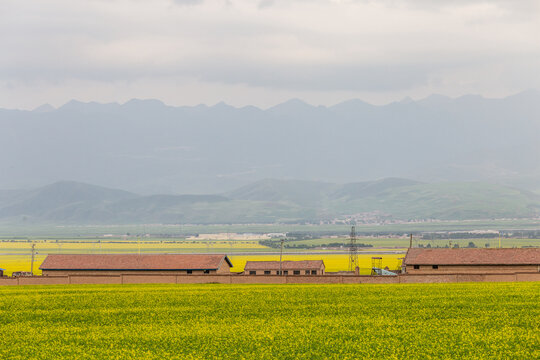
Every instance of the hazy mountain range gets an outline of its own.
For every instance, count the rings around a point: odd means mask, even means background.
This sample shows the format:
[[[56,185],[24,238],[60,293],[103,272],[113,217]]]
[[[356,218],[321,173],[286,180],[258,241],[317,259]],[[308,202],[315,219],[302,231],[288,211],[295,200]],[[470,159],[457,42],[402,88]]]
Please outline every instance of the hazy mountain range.
[[[181,224],[186,223],[286,223],[330,221],[334,219],[353,219],[358,222],[370,222],[384,220],[447,219],[526,218],[540,215],[540,196],[525,190],[479,182],[463,183],[450,182],[442,183],[426,183],[396,178],[389,178],[376,181],[351,183],[343,185],[320,182],[289,180],[262,180],[225,193],[213,195],[139,195],[134,193],[75,182],[59,182],[32,190],[0,191],[0,224],[122,224],[155,223]]]
[[[65,179],[123,189],[142,194],[223,193],[265,178],[298,179],[342,184],[391,177],[407,178],[424,182],[486,181],[536,191],[540,190],[540,94],[535,90],[502,99],[487,99],[472,95],[453,99],[436,95],[418,101],[406,100],[382,106],[374,106],[359,100],[351,100],[329,107],[309,105],[299,100],[292,100],[265,110],[250,106],[237,108],[221,103],[214,106],[172,107],[155,100],[132,100],[124,104],[103,104],[72,101],[57,109],[46,104],[32,111],[0,110],[0,189],[34,188]]]

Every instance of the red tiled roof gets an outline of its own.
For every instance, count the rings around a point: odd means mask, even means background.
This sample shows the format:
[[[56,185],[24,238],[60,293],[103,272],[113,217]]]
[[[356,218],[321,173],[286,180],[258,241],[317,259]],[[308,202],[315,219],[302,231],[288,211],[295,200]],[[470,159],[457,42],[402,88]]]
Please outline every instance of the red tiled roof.
[[[132,254],[105,254],[107,255],[95,254],[90,255],[82,254],[49,254],[40,267],[43,270],[203,270],[211,270],[218,269],[225,259],[232,268],[232,264],[226,255],[214,254],[146,254],[142,255]]]
[[[500,265],[540,265],[540,248],[517,248],[495,249],[439,249],[411,248],[408,251],[404,261],[404,265]]]
[[[323,260],[304,260],[300,261],[282,261],[282,270],[317,270],[321,268],[324,264]],[[280,270],[280,261],[247,261],[244,269],[245,271],[252,270]]]

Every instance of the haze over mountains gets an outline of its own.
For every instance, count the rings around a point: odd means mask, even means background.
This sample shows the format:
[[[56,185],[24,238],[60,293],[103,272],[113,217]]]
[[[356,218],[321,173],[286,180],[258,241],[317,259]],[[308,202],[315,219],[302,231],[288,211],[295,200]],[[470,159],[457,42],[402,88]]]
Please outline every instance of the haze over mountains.
[[[352,221],[358,223],[368,223],[400,220],[404,221],[427,219],[455,220],[501,218],[530,218],[540,215],[540,196],[513,188],[483,183],[424,183],[398,178],[388,178],[376,181],[352,183],[343,185],[319,182],[265,179],[223,194],[209,195],[139,195],[129,192],[74,182],[59,182],[32,190],[0,191],[0,224],[22,225],[45,224],[129,224],[156,223],[175,224],[264,223],[313,223],[338,221]]]
[[[299,100],[292,100],[265,110],[254,107],[235,108],[222,103],[212,106],[172,107],[155,100],[132,100],[124,104],[103,104],[72,101],[57,109],[43,105],[34,111],[0,110],[0,189],[35,188],[63,180],[69,180],[122,189],[141,194],[213,194],[224,193],[265,178],[308,180],[340,184],[392,177],[406,178],[424,182],[459,181],[487,181],[536,191],[540,189],[540,94],[536,91],[528,91],[502,99],[486,99],[479,96],[466,96],[455,99],[434,95],[419,101],[406,100],[382,106],[374,106],[358,100],[351,100],[329,107],[309,105]]]

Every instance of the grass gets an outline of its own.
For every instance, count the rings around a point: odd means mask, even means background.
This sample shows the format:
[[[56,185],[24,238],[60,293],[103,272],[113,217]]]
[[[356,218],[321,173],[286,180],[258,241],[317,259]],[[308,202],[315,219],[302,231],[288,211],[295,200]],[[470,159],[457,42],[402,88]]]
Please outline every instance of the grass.
[[[0,359],[127,359],[134,358],[157,359],[466,359],[537,359],[540,346],[540,283],[476,283],[472,284],[348,285],[137,285],[130,286],[103,285],[24,287],[0,287]]]

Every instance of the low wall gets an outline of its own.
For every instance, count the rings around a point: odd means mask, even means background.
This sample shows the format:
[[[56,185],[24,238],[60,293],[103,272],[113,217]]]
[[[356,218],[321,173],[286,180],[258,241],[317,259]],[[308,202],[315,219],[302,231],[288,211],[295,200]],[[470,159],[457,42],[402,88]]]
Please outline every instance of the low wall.
[[[51,277],[35,276],[30,277],[24,277],[14,278],[18,281],[18,285],[55,285],[70,284],[68,277]]]
[[[135,275],[129,274],[107,275],[90,275],[38,276],[13,278],[9,277],[0,277],[0,285],[48,285],[71,284],[138,284],[159,283],[168,284],[211,283],[234,284],[360,284],[364,283],[375,284],[422,283],[449,283],[472,282],[509,282],[540,281],[540,273],[522,273],[510,274],[506,273],[496,274],[491,273],[487,274],[441,274],[437,275],[419,274],[404,274],[396,276],[371,276],[363,275],[357,276],[335,275],[292,275],[288,276],[266,275],[247,276],[243,275]]]
[[[176,283],[177,275],[120,275],[120,282],[123,284],[139,284],[144,283],[148,284],[157,283]]]

